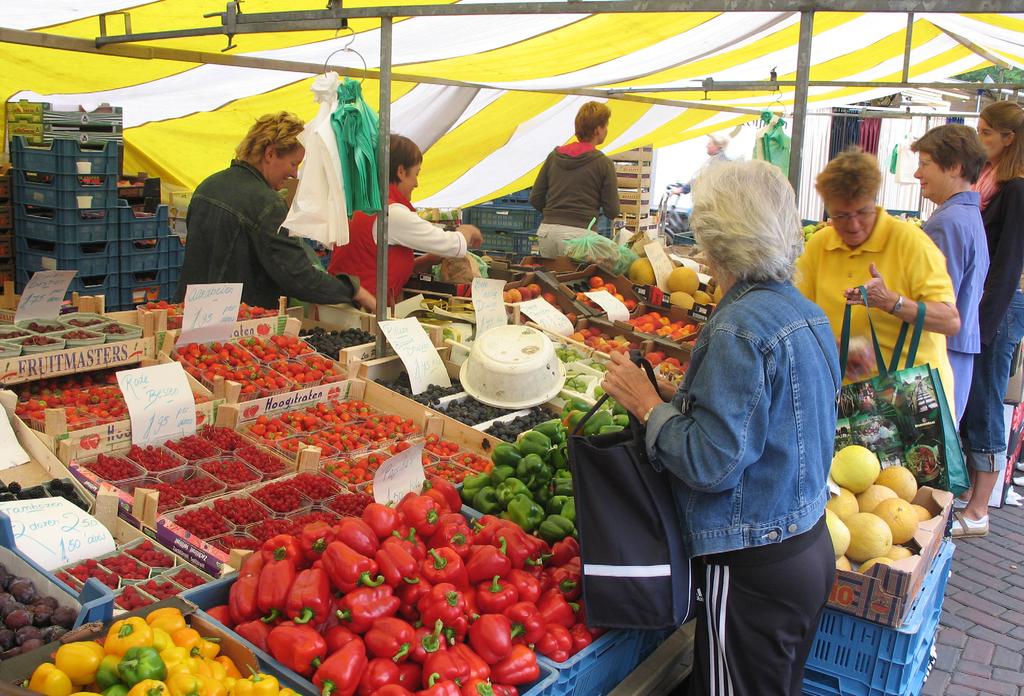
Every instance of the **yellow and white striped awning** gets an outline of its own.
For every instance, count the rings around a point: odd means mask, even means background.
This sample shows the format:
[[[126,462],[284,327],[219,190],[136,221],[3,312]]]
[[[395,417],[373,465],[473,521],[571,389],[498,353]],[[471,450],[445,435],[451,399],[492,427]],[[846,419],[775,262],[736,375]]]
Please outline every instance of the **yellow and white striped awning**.
[[[392,31],[394,72],[466,83],[459,86],[397,81],[392,86],[392,128],[429,147],[416,196],[418,205],[443,207],[470,204],[528,186],[551,148],[572,138],[573,119],[586,90],[629,89],[633,95],[751,109],[792,108],[793,88],[774,92],[672,92],[709,76],[718,81],[762,81],[774,68],[780,81],[795,80],[800,14],[788,12],[464,16],[424,16],[397,20]],[[126,145],[125,171],[142,170],[189,188],[224,166],[255,115],[285,109],[309,119],[316,111],[310,91],[313,71],[290,71],[93,54],[0,42],[0,93],[6,97],[94,107],[104,102],[123,107]],[[936,81],[996,62],[1024,66],[1024,15],[915,14],[909,76],[912,81]],[[908,20],[905,13],[821,13],[815,14],[811,80],[900,81]],[[224,9],[221,0],[50,0],[40,3],[11,0],[0,5],[0,27],[92,40],[99,34],[99,13],[129,10],[134,33],[219,25],[219,19],[201,16]],[[664,146],[751,120],[749,115],[613,98],[608,99],[613,113],[606,153],[646,145]],[[348,42],[356,52],[336,52],[329,64],[347,69],[377,68],[380,54],[379,20],[352,19],[354,38],[328,31],[236,35],[233,54],[319,65]],[[809,107],[818,108],[853,103],[895,92],[893,88],[811,87]],[[147,42],[151,46],[219,54],[226,38],[209,36]],[[242,10],[249,13],[324,8],[322,0],[246,0]],[[368,78],[362,88],[369,104],[377,106],[378,83]],[[346,8],[385,3],[346,2]]]

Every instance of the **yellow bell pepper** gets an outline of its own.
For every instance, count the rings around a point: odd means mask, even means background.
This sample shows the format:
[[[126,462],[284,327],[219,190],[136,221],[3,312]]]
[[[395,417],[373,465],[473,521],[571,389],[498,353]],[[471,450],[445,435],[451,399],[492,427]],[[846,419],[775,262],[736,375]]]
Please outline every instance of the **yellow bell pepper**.
[[[74,686],[82,686],[92,683],[95,679],[100,663],[106,655],[104,648],[97,643],[91,641],[64,644],[55,652],[54,663],[58,670],[64,672]]]
[[[134,647],[151,647],[153,639],[152,630],[142,617],[131,617],[114,623],[109,630],[104,641],[104,648],[107,653],[122,656],[130,649]]]
[[[128,691],[128,696],[169,696],[169,692],[167,686],[163,681],[148,679],[137,683]]]
[[[76,692],[70,695],[73,696],[99,696],[101,695],[97,692],[93,692],[89,691],[91,692]]]
[[[205,689],[205,696],[227,696],[227,688],[222,682],[212,678],[200,677],[198,678],[203,682]]]
[[[226,693],[230,694],[233,690],[234,685],[238,678],[226,677],[221,683],[224,687],[226,689]]]
[[[165,607],[154,611],[147,615],[146,622],[153,628],[159,628],[172,636],[176,630],[186,627],[186,622],[180,610],[172,607]]]
[[[211,677],[219,682],[225,678],[226,678],[227,674],[224,666],[215,660],[211,659],[205,659],[204,657],[203,662],[209,670]]]
[[[220,655],[213,660],[223,666],[227,677],[231,677],[237,679],[242,676],[237,667],[230,657],[224,655]]]
[[[165,630],[150,626],[153,634],[153,648],[160,652],[174,645],[170,636]]]
[[[28,689],[46,696],[70,696],[73,690],[70,678],[52,663],[42,663],[35,669],[30,679]]]
[[[171,637],[176,646],[187,648],[192,656],[207,658],[212,659],[218,655],[220,648],[218,644],[213,640],[203,638],[195,629],[189,628],[184,628],[174,632]]]
[[[289,688],[284,688],[279,691],[279,696],[301,696],[296,692]]]
[[[235,682],[231,696],[279,696],[280,688],[278,681],[275,677],[262,673],[256,673],[246,679],[240,679]]]
[[[183,647],[171,646],[160,652],[160,655],[166,667],[169,669],[189,658],[189,651]]]
[[[178,672],[167,677],[167,684],[169,692],[172,696],[206,696],[205,687],[200,677],[190,674]]]
[[[191,657],[187,657],[173,667],[174,670],[197,676],[213,677],[213,674],[208,664],[201,658]]]

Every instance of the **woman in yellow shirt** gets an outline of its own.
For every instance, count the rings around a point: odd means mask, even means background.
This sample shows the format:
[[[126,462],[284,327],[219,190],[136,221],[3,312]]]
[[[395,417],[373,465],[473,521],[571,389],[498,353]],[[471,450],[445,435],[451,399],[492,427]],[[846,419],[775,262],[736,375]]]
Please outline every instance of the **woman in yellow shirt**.
[[[876,158],[857,149],[845,151],[830,162],[815,181],[832,223],[811,237],[797,263],[796,285],[804,295],[822,308],[830,320],[837,342],[841,334],[845,305],[853,305],[851,337],[869,337],[868,310],[885,359],[890,361],[902,323],[914,323],[918,302],[925,302],[926,316],[916,364],[928,364],[939,371],[951,408],[955,386],[946,350],[946,337],[954,335],[961,329],[954,292],[942,252],[922,230],[915,225],[893,218],[875,204],[882,178]],[[845,381],[858,381],[878,374],[872,351],[865,351],[856,356],[851,353]],[[870,310],[864,308],[858,286],[866,286]]]

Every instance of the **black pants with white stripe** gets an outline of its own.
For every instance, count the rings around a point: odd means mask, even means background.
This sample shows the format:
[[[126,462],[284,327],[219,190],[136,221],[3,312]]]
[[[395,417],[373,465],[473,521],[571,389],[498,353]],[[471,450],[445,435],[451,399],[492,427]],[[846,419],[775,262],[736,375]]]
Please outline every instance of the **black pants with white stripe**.
[[[695,567],[695,576],[700,578],[703,606],[698,606],[694,669],[690,679],[690,696],[800,696],[805,663],[816,633],[822,609],[831,591],[835,568],[833,546],[823,518],[810,531],[777,544],[702,557]]]

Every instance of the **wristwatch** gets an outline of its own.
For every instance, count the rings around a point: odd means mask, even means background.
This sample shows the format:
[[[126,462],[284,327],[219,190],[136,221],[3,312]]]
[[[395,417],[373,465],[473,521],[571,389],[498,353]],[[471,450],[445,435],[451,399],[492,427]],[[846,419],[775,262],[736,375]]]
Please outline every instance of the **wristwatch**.
[[[895,314],[899,312],[903,305],[904,299],[902,295],[900,295],[892,309],[890,310],[890,314]]]

